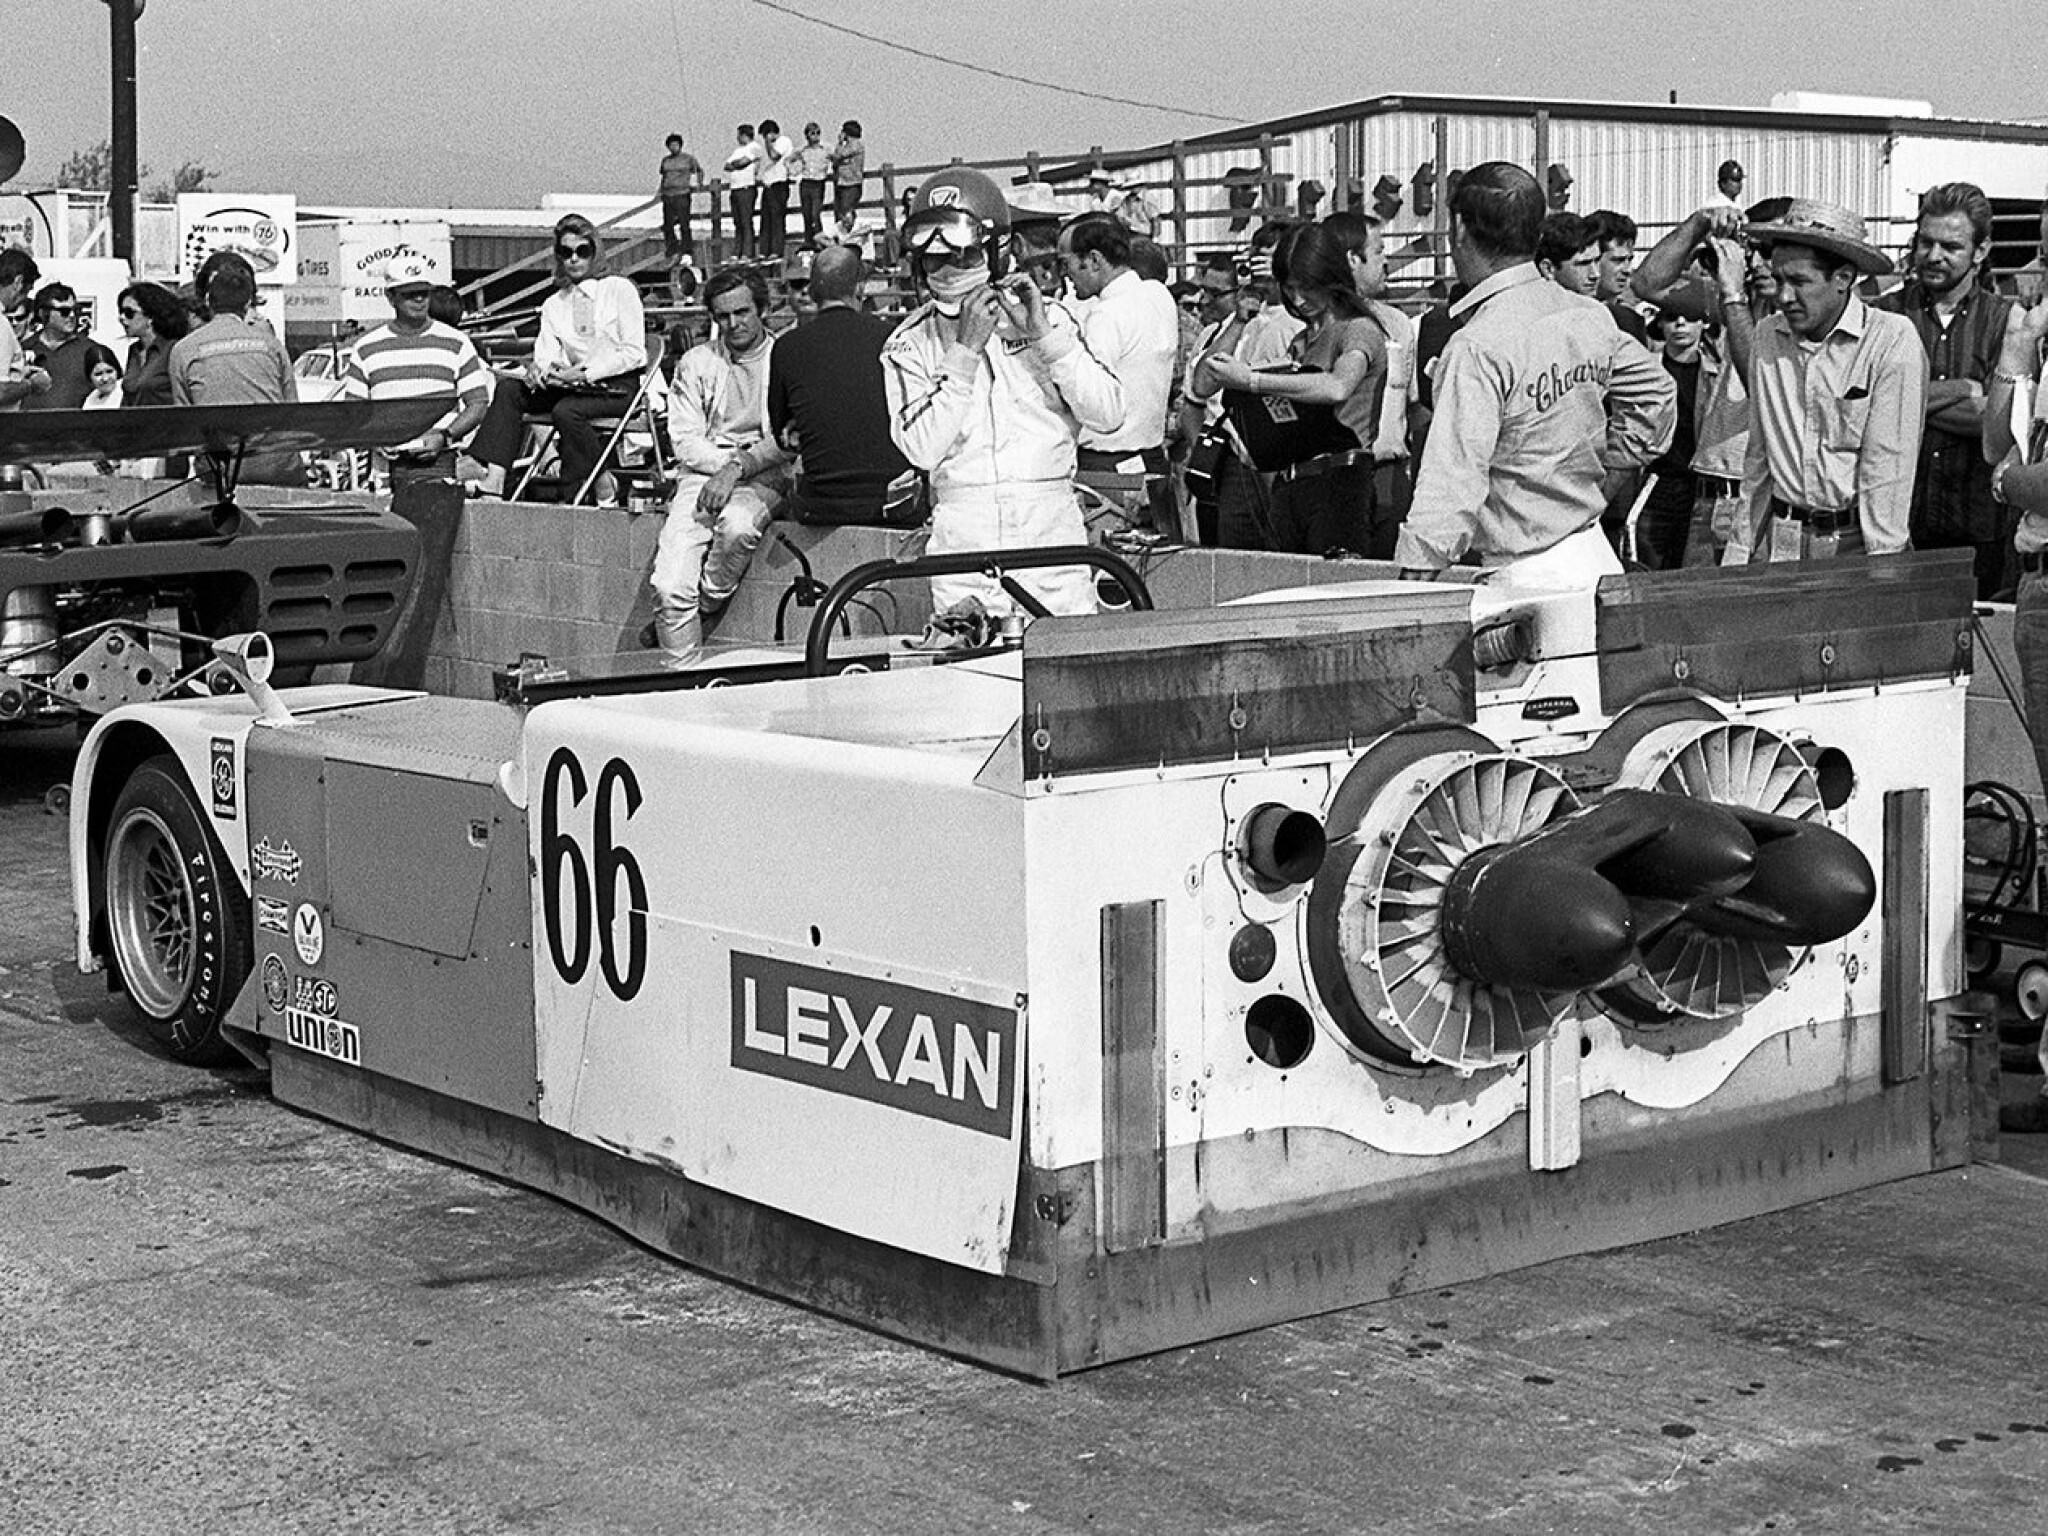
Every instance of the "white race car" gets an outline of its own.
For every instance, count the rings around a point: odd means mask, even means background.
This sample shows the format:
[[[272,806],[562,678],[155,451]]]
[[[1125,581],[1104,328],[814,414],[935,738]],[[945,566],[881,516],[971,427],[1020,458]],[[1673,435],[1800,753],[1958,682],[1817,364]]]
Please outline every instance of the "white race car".
[[[1365,583],[1239,607],[1038,621],[1020,644],[914,670],[510,705],[362,689],[267,690],[260,642],[226,648],[240,696],[119,709],[94,728],[77,763],[71,835],[80,965],[108,969],[171,1050],[200,1058],[231,1044],[266,1062],[284,1102],[560,1195],[688,1262],[946,1350],[1039,1377],[1314,1311],[1761,1212],[1967,1158],[1967,1049],[1936,1024],[1958,990],[1962,720],[1972,591],[1967,556],[1615,578],[1590,591],[1499,596],[1468,584]]]

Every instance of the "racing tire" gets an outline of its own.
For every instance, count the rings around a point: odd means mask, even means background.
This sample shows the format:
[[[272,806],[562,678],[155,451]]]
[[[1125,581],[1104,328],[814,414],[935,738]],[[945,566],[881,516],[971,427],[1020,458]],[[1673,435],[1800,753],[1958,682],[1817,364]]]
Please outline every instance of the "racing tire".
[[[220,1033],[220,1019],[250,973],[252,948],[248,899],[217,838],[212,834],[174,756],[166,753],[144,761],[127,780],[114,804],[105,846],[106,923],[118,976],[152,1038],[178,1061],[199,1066],[224,1065],[240,1059]]]

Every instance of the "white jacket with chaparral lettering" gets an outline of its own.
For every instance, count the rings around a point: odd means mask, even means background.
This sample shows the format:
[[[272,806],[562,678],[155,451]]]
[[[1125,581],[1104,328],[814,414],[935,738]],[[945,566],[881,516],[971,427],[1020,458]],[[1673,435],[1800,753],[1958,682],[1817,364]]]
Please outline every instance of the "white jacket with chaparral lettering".
[[[1035,343],[1021,340],[1002,322],[982,354],[956,342],[957,322],[927,303],[906,317],[884,347],[883,362],[892,437],[910,463],[930,474],[934,499],[943,503],[950,494],[1032,482],[1071,482],[1076,466],[1076,439],[1081,428],[1110,433],[1122,424],[1126,408],[1124,391],[1115,373],[1089,349],[1071,312],[1057,301],[1046,301],[1048,332]]]

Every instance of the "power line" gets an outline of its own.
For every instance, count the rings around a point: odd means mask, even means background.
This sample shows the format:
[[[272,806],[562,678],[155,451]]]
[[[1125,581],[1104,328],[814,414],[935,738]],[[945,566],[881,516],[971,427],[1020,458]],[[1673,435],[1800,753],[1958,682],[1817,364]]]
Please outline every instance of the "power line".
[[[820,17],[774,0],[748,0],[751,4],[889,49],[930,61],[1015,83],[1086,99],[1236,125],[1244,119],[1200,110],[1103,94],[992,68],[930,51]]]

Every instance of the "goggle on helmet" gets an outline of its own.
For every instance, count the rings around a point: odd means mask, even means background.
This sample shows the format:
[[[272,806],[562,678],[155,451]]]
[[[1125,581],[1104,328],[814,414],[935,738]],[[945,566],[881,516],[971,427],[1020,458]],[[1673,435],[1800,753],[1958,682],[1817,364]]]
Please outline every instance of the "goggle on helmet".
[[[925,181],[913,198],[911,212],[904,226],[904,239],[915,259],[937,261],[979,250],[986,254],[992,278],[1004,274],[1009,216],[1007,201],[994,181],[982,172],[961,166],[940,172]]]

